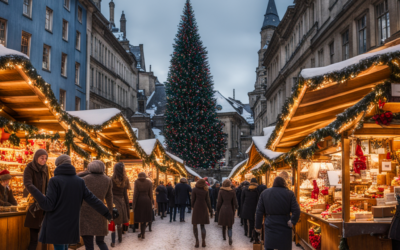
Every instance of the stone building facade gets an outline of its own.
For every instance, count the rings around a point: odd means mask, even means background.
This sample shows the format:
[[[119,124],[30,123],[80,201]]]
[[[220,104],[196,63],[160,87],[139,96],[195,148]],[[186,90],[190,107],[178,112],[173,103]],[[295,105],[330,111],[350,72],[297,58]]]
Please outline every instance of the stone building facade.
[[[374,49],[382,45],[389,40],[399,37],[400,33],[400,1],[396,0],[297,0],[293,6],[289,6],[280,23],[276,27],[267,48],[263,54],[263,65],[265,69],[266,87],[264,96],[267,102],[265,111],[267,119],[267,125],[274,125],[285,101],[291,94],[291,89],[297,81],[297,77],[302,69],[320,67],[339,62]]]

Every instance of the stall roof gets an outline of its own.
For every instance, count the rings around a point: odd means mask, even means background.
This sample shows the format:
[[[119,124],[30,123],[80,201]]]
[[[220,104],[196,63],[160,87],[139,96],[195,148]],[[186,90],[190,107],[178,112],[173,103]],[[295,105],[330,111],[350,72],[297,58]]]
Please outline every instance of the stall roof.
[[[275,126],[271,126],[263,129],[264,133],[264,136],[256,136],[252,137],[252,141],[253,141],[252,145],[254,145],[259,153],[262,154],[263,157],[269,159],[267,160],[272,160],[278,157],[284,153],[279,152],[275,152],[266,148],[265,146],[267,143],[272,133],[275,128]]]
[[[245,160],[239,163],[235,166],[233,168],[229,176],[227,177],[229,178],[233,178],[240,169],[241,167],[247,163],[248,159]]]
[[[325,127],[334,121],[337,115],[343,112],[357,103],[365,96],[372,91],[374,87],[390,77],[391,70],[387,64],[381,64],[381,58],[399,54],[400,48],[400,39],[397,39],[385,45],[367,53],[330,66],[320,68],[308,69],[303,70],[297,84],[297,88],[286,103],[278,119],[276,128],[272,133],[271,137],[266,145],[269,149],[280,152],[287,152],[292,148],[300,143],[306,136],[315,131]],[[331,77],[340,76],[341,81],[331,81]]]
[[[185,165],[185,167],[188,173],[192,175],[201,179],[202,177],[191,168]]]
[[[262,159],[260,162],[253,167],[250,171],[258,170],[258,169],[262,167],[265,163]]]
[[[118,109],[114,108],[110,108],[108,109],[93,109],[89,110],[73,111],[67,111],[69,114],[82,120],[91,125],[101,125],[122,112]]]
[[[138,142],[141,147],[149,157],[153,152],[155,148],[157,143],[157,139],[149,139],[147,140],[142,140],[138,141]]]

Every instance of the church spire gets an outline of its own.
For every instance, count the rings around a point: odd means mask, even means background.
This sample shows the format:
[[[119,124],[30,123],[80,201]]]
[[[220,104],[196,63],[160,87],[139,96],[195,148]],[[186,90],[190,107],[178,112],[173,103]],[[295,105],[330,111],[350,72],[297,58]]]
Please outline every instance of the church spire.
[[[275,27],[277,27],[280,22],[279,16],[277,10],[275,2],[275,0],[269,0],[269,1],[263,24],[262,29],[264,29],[270,26]]]

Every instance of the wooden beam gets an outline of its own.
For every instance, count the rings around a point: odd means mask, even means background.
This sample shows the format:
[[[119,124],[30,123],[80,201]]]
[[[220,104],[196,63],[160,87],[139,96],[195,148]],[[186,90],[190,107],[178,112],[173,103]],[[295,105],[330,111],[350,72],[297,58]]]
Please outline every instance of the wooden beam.
[[[383,128],[382,126],[375,123],[364,123],[363,128]],[[386,128],[395,128],[399,129],[400,128],[400,124],[392,124],[394,123],[391,124],[387,126],[384,127]]]
[[[289,125],[290,127],[294,128],[307,125],[308,124],[313,124],[318,123],[322,121],[332,120],[336,119],[336,115],[342,113],[347,108],[339,108],[339,109],[329,112],[324,113],[319,115],[320,116],[311,117],[307,119],[296,121],[291,121]]]
[[[323,128],[330,124],[332,120],[327,120],[329,121],[323,121],[316,125],[312,127],[304,128],[304,127],[300,130],[293,130],[289,132],[287,132],[285,131],[284,135],[281,140],[282,142],[290,140],[293,138],[305,137],[318,129]]]
[[[276,147],[275,152],[280,152],[285,153],[289,152],[292,148],[290,147],[285,148],[281,147]]]
[[[294,140],[292,141],[284,142],[280,142],[278,145],[278,147],[284,148],[293,147],[300,143],[303,140]]]
[[[304,108],[292,118],[292,121],[297,121],[308,118],[317,116],[324,113],[334,111],[340,109],[345,109],[355,105],[361,99],[354,100],[353,98],[353,101],[345,102],[340,102],[340,100],[334,103],[325,105],[319,104],[321,106],[317,108],[312,106]],[[340,113],[336,113],[336,115],[338,114]]]
[[[350,163],[349,165],[350,157],[350,141],[347,136],[347,133],[343,133],[341,137],[342,157],[342,205],[343,209],[342,218],[344,222],[349,222],[350,220]]]
[[[5,103],[7,104],[10,103],[21,103],[36,102],[38,101],[38,97],[36,95],[32,95],[30,96],[0,96],[0,100]]]
[[[362,128],[360,129],[355,131],[355,135],[366,136],[386,136],[384,137],[391,136],[396,136],[396,137],[400,135],[400,128]]]

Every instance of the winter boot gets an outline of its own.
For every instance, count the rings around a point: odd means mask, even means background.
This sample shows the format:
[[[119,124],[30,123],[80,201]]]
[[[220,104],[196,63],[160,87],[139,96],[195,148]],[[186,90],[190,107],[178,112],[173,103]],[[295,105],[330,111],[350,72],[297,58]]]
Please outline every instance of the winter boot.
[[[226,240],[226,228],[224,225],[222,229],[223,231],[223,240]]]
[[[117,226],[118,240],[119,243],[123,242],[122,241],[122,230],[123,232],[122,226]]]
[[[152,232],[152,222],[149,222],[149,232]]]
[[[197,225],[193,225],[193,231],[196,241],[195,248],[199,248],[199,243],[198,234],[198,230]]]
[[[232,228],[228,228],[228,233],[229,241],[229,245],[232,245]]]
[[[204,225],[201,225],[201,229],[202,241],[202,247],[206,247],[205,239],[206,237],[206,231]]]

